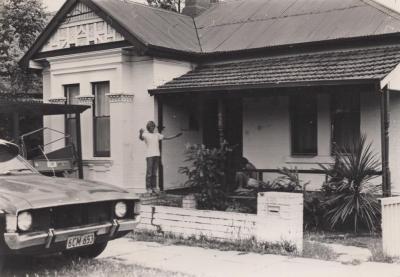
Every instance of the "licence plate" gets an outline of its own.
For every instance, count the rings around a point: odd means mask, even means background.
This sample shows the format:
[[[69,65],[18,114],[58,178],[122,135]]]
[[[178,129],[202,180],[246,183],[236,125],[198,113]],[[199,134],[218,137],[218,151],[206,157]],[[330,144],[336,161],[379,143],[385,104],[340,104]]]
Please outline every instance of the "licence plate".
[[[68,249],[80,247],[94,244],[95,236],[94,238],[94,233],[89,233],[91,234],[87,234],[78,236],[73,236],[68,238],[67,240],[66,249]]]

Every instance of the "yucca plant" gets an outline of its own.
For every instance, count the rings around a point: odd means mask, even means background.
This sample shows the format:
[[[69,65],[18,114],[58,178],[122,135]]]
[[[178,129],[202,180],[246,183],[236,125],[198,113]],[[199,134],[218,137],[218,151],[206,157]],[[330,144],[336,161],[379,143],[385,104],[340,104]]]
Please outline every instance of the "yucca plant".
[[[323,204],[327,211],[325,216],[331,228],[335,228],[338,225],[351,224],[355,234],[359,231],[360,226],[366,226],[370,232],[375,231],[379,221],[380,215],[380,208],[378,200],[376,196],[381,186],[374,184],[370,181],[377,177],[376,172],[380,170],[380,163],[376,155],[372,151],[371,143],[367,144],[365,135],[345,147],[334,147],[333,152],[335,159],[335,163],[329,166],[321,165],[320,166],[328,176],[328,180],[324,185],[323,189],[326,193],[326,197]]]

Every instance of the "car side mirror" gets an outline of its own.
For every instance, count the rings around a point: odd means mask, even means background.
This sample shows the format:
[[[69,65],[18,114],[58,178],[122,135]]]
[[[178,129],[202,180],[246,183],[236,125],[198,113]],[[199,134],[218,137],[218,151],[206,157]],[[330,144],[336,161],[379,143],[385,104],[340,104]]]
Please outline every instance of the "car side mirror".
[[[13,143],[9,142],[5,140],[0,139],[0,162],[5,162],[10,160],[14,158],[18,155],[19,155],[19,146]]]

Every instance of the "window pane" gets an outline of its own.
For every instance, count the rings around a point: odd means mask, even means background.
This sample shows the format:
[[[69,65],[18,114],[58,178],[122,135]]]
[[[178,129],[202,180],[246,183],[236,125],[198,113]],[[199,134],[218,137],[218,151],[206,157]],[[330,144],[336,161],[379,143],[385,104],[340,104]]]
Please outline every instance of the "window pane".
[[[65,134],[70,136],[66,138],[66,144],[74,144],[76,150],[77,141],[76,132],[76,125],[75,114],[68,114],[66,115],[65,128]],[[80,104],[78,103],[78,99],[77,97],[79,96],[80,90],[79,84],[75,84],[71,85],[67,85],[65,86],[65,90],[66,104]]]
[[[67,143],[69,144],[73,143],[76,150],[77,142],[76,125],[76,119],[74,118],[67,118],[66,121],[66,134],[70,135],[69,136],[67,139]]]
[[[109,83],[98,83],[94,85],[95,87],[95,104],[96,108],[95,110],[96,114],[94,115],[99,116],[108,116],[110,115],[109,106],[109,101],[108,96],[105,95],[109,93]]]
[[[345,93],[336,93],[333,95],[332,108],[333,140],[333,144],[348,150],[348,146],[355,140],[358,140],[360,136],[360,102],[359,93],[354,93],[349,92]]]
[[[317,155],[317,104],[316,95],[303,95],[295,95],[291,97],[291,125],[292,147],[292,154],[303,155]]]
[[[77,85],[69,85],[65,86],[65,88],[66,96],[65,94],[67,104],[79,104],[78,101],[77,97],[79,96],[79,84],[75,84]]]
[[[97,117],[95,120],[95,125],[96,123],[95,130],[95,135],[96,151],[97,155],[106,156],[108,156],[110,151],[110,118],[108,117]]]
[[[95,97],[94,102],[93,110],[94,110],[93,118],[94,128],[94,156],[103,157],[110,157],[110,106],[108,96],[110,85],[109,87],[109,82],[103,82],[101,83],[93,83],[93,93]]]

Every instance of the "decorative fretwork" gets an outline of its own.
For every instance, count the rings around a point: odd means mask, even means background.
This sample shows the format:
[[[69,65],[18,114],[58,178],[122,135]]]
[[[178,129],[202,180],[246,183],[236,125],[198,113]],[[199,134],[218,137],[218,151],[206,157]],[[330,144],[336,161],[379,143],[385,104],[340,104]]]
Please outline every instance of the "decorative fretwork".
[[[118,32],[102,19],[99,17],[86,6],[79,2],[69,14],[65,18],[62,24],[58,28],[58,29],[43,47],[41,52],[87,45],[119,41],[123,40],[123,38]]]
[[[60,97],[56,98],[52,98],[48,99],[49,102],[53,104],[66,104],[66,98],[64,97]]]
[[[122,93],[118,94],[109,94],[107,95],[109,98],[110,103],[129,103],[133,102],[134,95],[132,94],[127,94]]]

